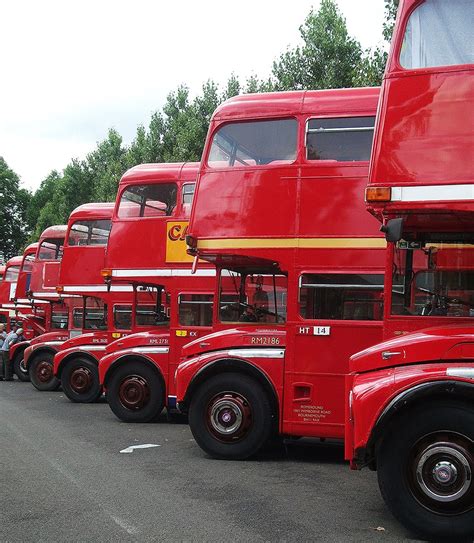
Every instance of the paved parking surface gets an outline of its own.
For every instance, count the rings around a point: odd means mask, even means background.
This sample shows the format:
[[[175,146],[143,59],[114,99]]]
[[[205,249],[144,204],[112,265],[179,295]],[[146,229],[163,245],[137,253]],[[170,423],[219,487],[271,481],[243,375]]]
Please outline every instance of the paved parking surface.
[[[29,383],[0,382],[0,541],[105,541],[364,541],[390,542],[410,540],[410,535],[390,516],[379,494],[375,474],[369,471],[351,472],[343,461],[342,447],[338,445],[321,445],[300,441],[281,449],[269,451],[254,460],[242,462],[217,461],[209,459],[194,442],[187,425],[166,422],[132,425],[118,422],[105,402],[89,405],[72,404],[61,392],[39,393]],[[119,452],[125,448],[140,444],[154,444],[160,447],[135,450],[128,454]]]

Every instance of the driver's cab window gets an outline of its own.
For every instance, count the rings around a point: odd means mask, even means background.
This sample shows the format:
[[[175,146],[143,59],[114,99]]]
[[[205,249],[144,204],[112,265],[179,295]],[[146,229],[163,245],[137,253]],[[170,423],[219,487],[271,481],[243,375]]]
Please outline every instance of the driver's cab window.
[[[101,299],[92,297],[85,297],[83,309],[83,328],[89,330],[107,330],[107,306]]]
[[[392,315],[452,317],[474,317],[474,249],[467,244],[429,243],[425,244],[413,243],[408,244],[402,241],[395,247],[392,282],[392,302],[391,311]]]
[[[135,293],[136,300],[135,307],[135,325],[141,327],[146,327],[165,326],[169,325],[170,316],[168,295],[160,288],[152,286],[142,286],[136,286]]]
[[[287,300],[287,277],[283,275],[276,275],[260,273],[242,273],[229,270],[222,270],[220,276],[219,318],[221,322],[260,323],[282,323],[286,322]]]

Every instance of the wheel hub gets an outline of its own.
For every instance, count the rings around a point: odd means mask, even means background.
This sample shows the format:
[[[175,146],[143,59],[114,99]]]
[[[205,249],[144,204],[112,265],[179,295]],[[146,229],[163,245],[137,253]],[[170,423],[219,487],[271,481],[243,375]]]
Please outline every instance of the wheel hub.
[[[447,504],[462,501],[473,489],[472,458],[468,451],[451,443],[441,443],[437,442],[430,445],[422,451],[418,458],[416,469],[416,478],[420,489],[424,496],[440,504]]]
[[[213,435],[222,441],[236,441],[244,436],[252,421],[252,415],[249,403],[244,397],[236,393],[225,393],[217,396],[211,401],[208,411],[208,427]]]
[[[93,382],[93,377],[91,371],[87,368],[83,367],[79,367],[74,370],[71,374],[69,383],[71,387],[75,392],[79,394],[87,392],[92,386]]]
[[[52,365],[50,362],[46,361],[42,361],[38,364],[37,368],[36,373],[38,380],[42,383],[46,383],[52,379],[53,375],[53,370]]]
[[[458,472],[456,466],[452,463],[447,461],[443,461],[436,464],[433,470],[433,475],[435,480],[440,484],[450,484],[456,480]]]
[[[142,377],[137,375],[133,375],[125,378],[121,383],[119,389],[119,397],[120,401],[125,408],[132,410],[138,410],[143,408],[149,402],[150,396],[150,390],[147,381]]]

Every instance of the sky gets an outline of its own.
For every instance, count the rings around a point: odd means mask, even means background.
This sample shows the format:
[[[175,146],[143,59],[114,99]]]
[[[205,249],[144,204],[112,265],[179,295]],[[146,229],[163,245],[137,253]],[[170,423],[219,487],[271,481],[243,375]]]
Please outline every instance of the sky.
[[[215,0],[127,0],[24,0],[20,2],[1,2],[0,65],[0,154],[21,179],[21,186],[34,191],[52,169],[62,170],[73,158],[85,158],[106,135],[109,128],[115,128],[123,137],[125,145],[131,142],[140,123],[147,126],[152,112],[161,108],[168,93],[185,83],[195,95],[208,78],[223,86],[232,72],[243,81],[253,73],[262,79],[270,75],[272,63],[286,49],[300,43],[299,28],[312,7],[317,10],[320,0],[241,0],[237,1]],[[346,20],[350,34],[359,40],[365,49],[382,43],[384,0],[336,0]]]

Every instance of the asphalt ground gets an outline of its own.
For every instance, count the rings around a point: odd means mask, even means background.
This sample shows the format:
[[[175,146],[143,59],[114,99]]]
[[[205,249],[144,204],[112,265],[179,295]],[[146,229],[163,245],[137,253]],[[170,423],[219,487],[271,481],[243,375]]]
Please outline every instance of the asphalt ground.
[[[197,446],[187,425],[182,423],[168,423],[165,418],[154,424],[126,424],[117,420],[104,401],[91,405],[73,404],[60,392],[37,392],[30,383],[0,381],[0,542],[102,541],[333,541],[388,542],[412,540],[406,530],[393,519],[380,497],[375,473],[368,471],[352,472],[344,462],[342,446],[301,440],[263,453],[254,460],[239,462],[211,460]],[[160,447],[139,449],[127,454],[119,451],[140,444],[154,444]]]

